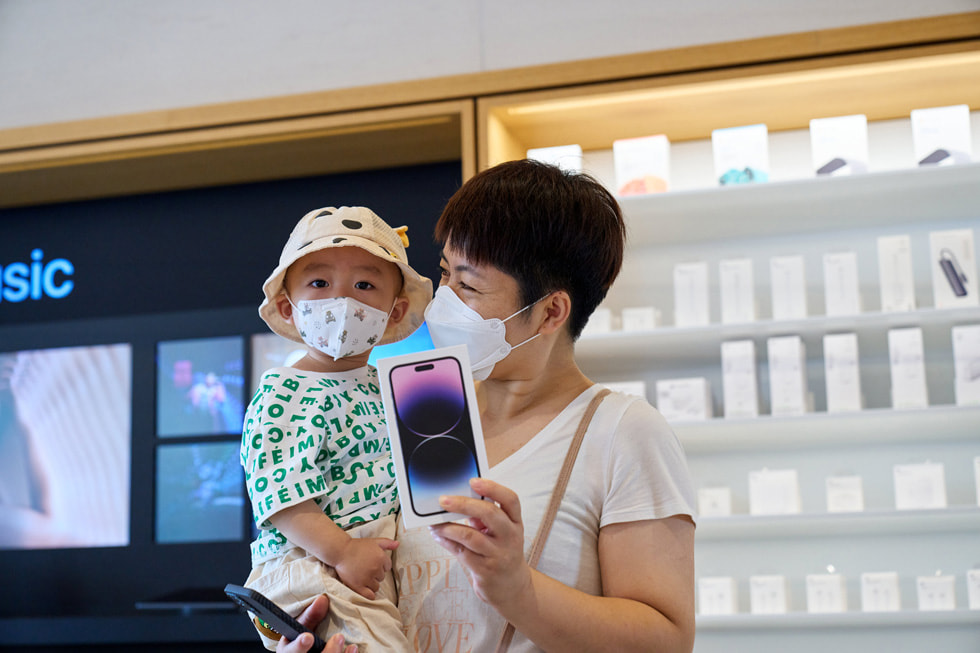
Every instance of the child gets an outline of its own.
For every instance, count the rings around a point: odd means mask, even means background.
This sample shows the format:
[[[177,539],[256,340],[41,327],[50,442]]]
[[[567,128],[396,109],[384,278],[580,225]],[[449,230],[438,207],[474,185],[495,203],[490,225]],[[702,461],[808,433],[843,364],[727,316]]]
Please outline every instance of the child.
[[[373,346],[407,338],[422,322],[424,310],[432,295],[431,282],[414,271],[407,262],[405,228],[393,229],[369,209],[357,206],[313,210],[300,220],[283,249],[278,266],[263,285],[265,298],[258,312],[275,333],[306,344],[306,355],[291,366],[266,370],[245,417],[241,455],[255,521],[261,532],[252,545],[252,571],[246,583],[295,616],[324,592],[332,598],[330,616],[317,630],[322,640],[339,631],[363,652],[408,650],[397,608],[390,553],[395,547],[395,514],[399,506],[376,370],[366,364]],[[274,651],[275,637],[256,624],[265,645]]]

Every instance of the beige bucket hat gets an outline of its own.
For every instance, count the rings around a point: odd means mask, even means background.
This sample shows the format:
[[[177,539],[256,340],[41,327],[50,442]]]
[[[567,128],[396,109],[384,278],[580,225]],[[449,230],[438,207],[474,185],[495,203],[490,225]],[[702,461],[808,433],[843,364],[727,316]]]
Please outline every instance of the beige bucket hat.
[[[276,298],[284,292],[283,283],[287,269],[297,260],[310,253],[329,248],[356,246],[384,260],[395,263],[401,270],[404,282],[401,294],[409,303],[405,317],[398,324],[389,324],[379,344],[385,344],[401,340],[412,334],[423,322],[425,309],[432,297],[432,285],[429,279],[420,275],[409,265],[406,252],[408,244],[407,227],[392,228],[370,209],[363,207],[325,207],[308,212],[294,228],[282,252],[278,265],[263,284],[265,298],[259,308],[259,314],[272,330],[283,337],[299,342],[303,341],[296,328],[281,317],[276,305]]]

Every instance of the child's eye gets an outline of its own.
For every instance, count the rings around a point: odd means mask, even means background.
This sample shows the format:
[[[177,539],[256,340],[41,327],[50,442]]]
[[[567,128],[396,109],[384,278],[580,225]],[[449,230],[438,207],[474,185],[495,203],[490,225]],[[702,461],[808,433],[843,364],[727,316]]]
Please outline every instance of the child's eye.
[[[315,288],[325,288],[329,286],[328,282],[322,279],[316,279],[311,282],[310,285]]]
[[[360,290],[369,290],[375,287],[369,281],[359,281],[354,284],[355,289]]]

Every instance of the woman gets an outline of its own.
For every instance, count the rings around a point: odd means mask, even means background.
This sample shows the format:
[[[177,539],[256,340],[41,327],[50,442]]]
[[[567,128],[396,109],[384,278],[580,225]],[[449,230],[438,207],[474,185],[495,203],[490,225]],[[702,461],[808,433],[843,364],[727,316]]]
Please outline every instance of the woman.
[[[443,496],[441,506],[470,520],[399,532],[394,564],[399,582],[399,607],[409,638],[417,651],[494,651],[509,621],[516,630],[509,651],[691,651],[694,638],[693,493],[681,446],[658,412],[642,399],[613,392],[602,400],[589,424],[565,493],[536,570],[527,563],[525,553],[539,528],[571,441],[589,403],[601,389],[580,371],[574,359],[574,342],[621,269],[626,229],[616,200],[593,178],[527,160],[504,163],[472,177],[450,200],[437,225],[435,238],[443,244],[441,285],[425,314],[435,345],[467,343],[472,360],[490,471],[471,485],[476,493],[493,501]]]

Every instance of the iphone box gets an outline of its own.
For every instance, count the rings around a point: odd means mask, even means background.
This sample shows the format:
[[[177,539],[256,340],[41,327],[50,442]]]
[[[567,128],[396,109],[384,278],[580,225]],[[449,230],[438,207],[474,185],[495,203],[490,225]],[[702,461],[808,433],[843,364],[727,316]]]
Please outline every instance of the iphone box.
[[[461,519],[462,515],[447,512],[439,506],[439,497],[443,495],[478,496],[470,489],[469,480],[484,474],[488,468],[482,430],[467,349],[464,344],[379,359],[377,365],[401,505],[401,514],[407,529]]]
[[[755,345],[752,340],[724,341],[721,346],[723,384],[724,416],[730,418],[758,417],[759,413],[758,385],[756,371],[756,356]]]
[[[918,605],[920,611],[935,611],[956,610],[955,576],[950,575],[918,576],[916,582]]]
[[[624,307],[621,312],[622,330],[627,332],[646,331],[654,329],[660,325],[661,317],[660,311],[651,306]]]
[[[797,514],[801,513],[801,503],[800,490],[797,470],[793,469],[772,470],[768,469],[750,471],[749,476],[749,493],[750,515],[776,515]]]
[[[893,612],[901,610],[901,599],[898,572],[869,572],[861,574],[861,590],[862,612]]]
[[[708,325],[710,321],[708,283],[708,264],[704,262],[691,262],[674,265],[674,292],[675,326],[679,327],[702,326]]]
[[[825,308],[827,316],[843,316],[856,315],[861,312],[861,306],[858,279],[858,271],[857,257],[855,252],[826,253],[823,258],[825,297]]]
[[[806,287],[804,261],[802,256],[792,255],[790,256],[778,256],[770,258],[770,275],[772,298],[772,316],[774,320],[783,320],[802,319],[807,317]]]
[[[847,611],[847,591],[845,578],[839,574],[807,574],[806,579],[807,612],[812,613],[822,614],[829,613],[839,613]]]
[[[893,409],[913,409],[926,408],[928,404],[928,396],[924,358],[923,338],[921,328],[917,327],[890,329],[888,335],[891,381],[891,395]]]
[[[970,569],[967,573],[968,605],[970,610],[980,610],[980,569]]]
[[[869,168],[867,118],[862,114],[816,119],[810,120],[809,127],[813,168],[817,176],[842,176],[867,172]]]
[[[701,615],[729,615],[738,613],[737,589],[735,579],[731,577],[700,577],[698,581],[699,611]]]
[[[750,603],[752,614],[783,614],[789,611],[788,586],[785,576],[781,575],[754,575],[749,577]]]
[[[877,240],[881,308],[882,312],[902,312],[916,310],[914,277],[911,254],[911,240],[908,235],[881,236]]]
[[[765,123],[713,130],[712,135],[712,149],[716,176],[720,186],[766,182],[769,178],[768,132]]]
[[[773,416],[801,415],[807,412],[808,404],[808,387],[805,346],[800,336],[780,336],[767,339],[769,369],[771,410]]]
[[[723,324],[731,324],[752,322],[756,320],[756,305],[754,291],[754,273],[752,260],[747,258],[723,260],[718,264],[719,272],[721,307],[721,320]]]
[[[702,377],[695,378],[682,378],[657,381],[656,385],[657,401],[657,407],[659,411],[668,422],[705,420],[710,419],[713,415],[710,387],[708,380]]]
[[[613,144],[614,167],[618,195],[623,196],[664,192],[668,189],[670,174],[670,142],[666,135],[661,134],[643,137],[615,140]]]
[[[844,333],[842,334],[828,334],[823,337],[827,405],[827,413],[855,412],[863,409],[863,404],[859,366],[858,343],[856,333]]]
[[[975,257],[973,229],[964,229],[930,232],[929,239],[935,308],[950,308],[968,306],[980,306],[980,290],[978,286],[977,262]]]
[[[568,145],[528,149],[526,154],[527,158],[554,165],[564,170],[572,172],[581,172],[583,167],[583,152],[581,146],[577,144]]]
[[[911,110],[911,121],[915,158],[919,166],[949,165],[967,163],[972,160],[972,148],[970,126],[970,111],[968,105],[958,105]]]
[[[726,486],[720,486],[718,487],[707,487],[699,488],[697,497],[698,499],[698,509],[700,517],[724,517],[731,516],[732,512],[732,496],[731,489]]]
[[[893,469],[896,510],[918,510],[943,509],[947,507],[947,498],[943,463],[927,462],[923,463],[894,465]]]
[[[980,324],[956,326],[952,328],[952,339],[954,362],[955,386],[955,401],[958,406],[980,406]]]
[[[863,512],[864,508],[863,481],[860,475],[849,475],[847,476],[832,476],[826,478],[826,487],[827,509],[828,513],[840,513]]]

